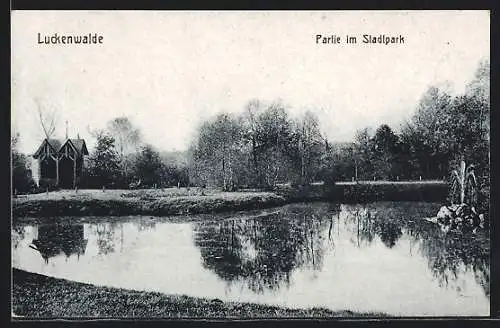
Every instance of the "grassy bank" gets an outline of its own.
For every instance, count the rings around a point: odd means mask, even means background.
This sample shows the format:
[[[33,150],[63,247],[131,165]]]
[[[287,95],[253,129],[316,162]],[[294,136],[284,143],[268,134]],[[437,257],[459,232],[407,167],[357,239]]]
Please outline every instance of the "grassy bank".
[[[445,201],[448,191],[447,184],[439,181],[403,182],[377,181],[376,182],[338,183],[333,187],[317,184],[304,187],[279,186],[275,192],[223,192],[216,190],[193,188],[189,189],[181,188],[134,190],[69,190],[19,196],[13,199],[13,217],[88,216],[114,216],[137,215],[165,216],[178,215],[228,212],[267,208],[283,205],[289,203],[307,201],[333,201],[351,203],[378,201]]]
[[[196,298],[185,296],[169,295],[153,292],[145,292],[96,286],[43,276],[16,269],[13,269],[13,306],[12,311],[15,315],[30,318],[90,318],[94,317],[105,318],[207,318],[236,318],[321,317],[380,317],[384,314],[369,313],[361,314],[346,310],[336,312],[321,308],[303,309],[293,309],[249,303],[225,302],[215,299]]]
[[[13,200],[13,217],[32,216],[94,216],[109,215],[113,216],[130,215],[144,215],[163,216],[187,214],[216,213],[220,212],[246,210],[278,206],[286,203],[286,199],[282,196],[271,192],[223,192],[212,190],[177,188],[171,188],[162,190],[158,189],[152,190],[108,190],[104,191],[98,190],[58,191],[40,194],[19,196]]]
[[[406,181],[402,182],[392,181],[364,181],[357,183],[353,182],[337,183],[333,189],[331,197],[347,203],[351,203],[377,201],[420,201],[441,202],[445,200],[448,194],[448,183],[441,181]]]

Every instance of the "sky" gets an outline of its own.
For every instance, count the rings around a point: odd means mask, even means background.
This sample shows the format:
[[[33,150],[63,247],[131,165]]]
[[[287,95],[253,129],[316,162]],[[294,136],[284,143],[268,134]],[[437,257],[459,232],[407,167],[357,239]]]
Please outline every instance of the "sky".
[[[91,149],[94,142],[88,131],[105,127],[108,120],[125,115],[141,130],[144,140],[161,150],[186,150],[201,121],[222,111],[236,113],[241,112],[248,101],[255,98],[270,102],[281,98],[295,117],[307,110],[313,110],[320,119],[322,131],[331,141],[350,141],[356,130],[386,123],[395,129],[413,113],[422,95],[429,86],[449,83],[455,93],[461,93],[472,78],[480,60],[489,57],[490,39],[490,20],[488,11],[323,11],[218,12],[196,11],[13,11],[11,18],[11,96],[12,130],[20,133],[20,151],[32,154],[44,138],[37,115],[37,105],[45,112],[56,111],[57,123],[55,137],[65,138],[67,120],[69,137],[83,137]],[[61,35],[81,35],[96,33],[103,36],[103,43],[96,45],[56,45],[38,44],[38,33],[42,36]],[[404,36],[404,44],[361,44],[362,34]],[[340,36],[343,42],[346,35],[357,36],[357,44],[316,44],[317,34]]]

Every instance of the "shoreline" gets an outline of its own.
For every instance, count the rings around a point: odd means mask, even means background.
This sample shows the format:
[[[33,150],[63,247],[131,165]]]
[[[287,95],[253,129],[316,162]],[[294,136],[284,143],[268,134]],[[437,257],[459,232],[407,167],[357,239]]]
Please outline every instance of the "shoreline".
[[[103,192],[99,190],[65,191],[50,192],[46,194],[30,195],[24,198],[14,198],[12,211],[13,217],[40,217],[63,216],[128,216],[132,215],[151,216],[167,216],[216,213],[267,208],[284,205],[288,202],[284,197],[272,192],[215,192],[204,194],[197,192],[190,194],[173,194],[168,191],[155,190],[151,189],[134,191],[124,190],[107,190]]]
[[[12,309],[13,317],[20,320],[26,319],[83,318],[95,319],[100,318],[160,318],[167,319],[171,318],[198,319],[210,318],[215,319],[304,318],[358,317],[369,318],[381,318],[389,316],[381,313],[356,313],[349,310],[336,311],[315,307],[307,309],[295,309],[278,306],[243,302],[224,302],[218,299],[199,298],[182,295],[171,295],[154,292],[149,292],[99,286],[51,277],[12,268]]]
[[[167,216],[201,214],[209,214],[270,208],[298,202],[327,201],[352,203],[378,201],[443,201],[446,197],[448,187],[445,182],[420,182],[396,183],[390,182],[376,183],[347,183],[335,185],[332,189],[321,185],[313,185],[301,188],[283,187],[279,188],[275,191],[249,191],[225,192],[195,188],[188,189],[181,188],[131,190],[63,190],[40,194],[22,195],[12,198],[12,214],[13,218],[20,217],[86,216],[129,216],[133,215],[152,216]]]

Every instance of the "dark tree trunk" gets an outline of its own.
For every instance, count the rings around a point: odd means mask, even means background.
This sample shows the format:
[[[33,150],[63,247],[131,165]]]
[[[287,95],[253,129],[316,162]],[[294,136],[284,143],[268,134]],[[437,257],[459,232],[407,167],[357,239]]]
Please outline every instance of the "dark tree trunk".
[[[226,188],[226,184],[225,167],[225,147],[224,149],[224,153],[222,157],[222,171],[223,185],[223,189],[224,191],[228,190]]]

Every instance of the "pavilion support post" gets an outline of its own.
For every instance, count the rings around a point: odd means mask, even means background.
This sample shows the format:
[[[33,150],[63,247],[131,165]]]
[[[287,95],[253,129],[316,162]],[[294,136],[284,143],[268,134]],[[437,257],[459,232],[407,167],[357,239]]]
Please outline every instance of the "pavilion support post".
[[[73,160],[73,188],[76,188],[76,166],[77,168],[76,163],[76,155]]]
[[[59,159],[57,158],[55,158],[56,166],[56,186],[59,186]]]

